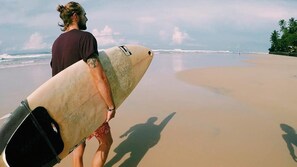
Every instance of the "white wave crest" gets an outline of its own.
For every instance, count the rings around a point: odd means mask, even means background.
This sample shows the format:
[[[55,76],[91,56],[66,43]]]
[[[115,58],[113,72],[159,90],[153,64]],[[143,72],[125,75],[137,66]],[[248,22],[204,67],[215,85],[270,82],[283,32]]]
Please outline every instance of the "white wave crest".
[[[176,52],[185,53],[231,53],[230,51],[226,50],[227,51],[221,50],[192,50],[176,49],[156,49],[152,51],[157,52],[173,52],[178,53]]]
[[[52,54],[46,53],[42,54],[22,54],[14,55],[4,54],[0,55],[0,60],[15,59],[20,59],[33,58],[37,58],[48,57]]]

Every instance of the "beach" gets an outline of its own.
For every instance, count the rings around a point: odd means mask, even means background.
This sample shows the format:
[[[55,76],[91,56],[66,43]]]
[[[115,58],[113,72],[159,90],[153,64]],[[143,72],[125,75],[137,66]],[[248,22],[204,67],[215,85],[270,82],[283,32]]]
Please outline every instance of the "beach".
[[[116,116],[110,123],[114,141],[107,162],[106,166],[143,167],[177,167],[181,166],[194,167],[200,166],[205,167],[278,167],[282,166],[292,167],[297,165],[291,156],[289,150],[291,145],[295,150],[294,154],[297,155],[297,135],[293,132],[288,133],[288,128],[297,129],[297,57],[291,57],[262,54],[249,54],[245,55],[233,54],[217,54],[179,53],[156,53],[153,62],[144,77],[132,93],[118,109]],[[0,69],[0,116],[12,111],[19,105],[20,101],[24,99],[41,84],[51,77],[49,62],[43,64]],[[98,145],[96,139],[92,138],[87,144],[84,158],[85,166],[91,166],[91,161]],[[72,158],[71,154],[55,166],[62,167],[70,167]]]

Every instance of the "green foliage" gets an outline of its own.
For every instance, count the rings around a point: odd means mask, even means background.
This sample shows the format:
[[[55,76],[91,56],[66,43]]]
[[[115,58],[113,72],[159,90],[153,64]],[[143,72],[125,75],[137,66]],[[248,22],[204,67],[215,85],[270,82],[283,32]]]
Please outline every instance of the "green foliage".
[[[283,19],[279,21],[280,30],[279,31],[275,30],[272,33],[270,38],[271,46],[269,49],[269,52],[284,52],[289,54],[292,53],[297,53],[297,20],[293,19],[295,18],[290,18],[288,21],[288,22],[284,20]]]

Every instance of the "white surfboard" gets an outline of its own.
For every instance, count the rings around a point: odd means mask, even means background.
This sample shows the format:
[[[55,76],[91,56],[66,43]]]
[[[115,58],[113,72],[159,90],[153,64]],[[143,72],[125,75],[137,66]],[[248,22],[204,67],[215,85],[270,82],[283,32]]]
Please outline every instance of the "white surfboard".
[[[96,82],[93,78],[88,65],[83,61],[79,61],[61,72],[42,85],[31,94],[27,98],[12,114],[0,130],[0,166],[11,165],[17,166],[19,164],[27,165],[25,163],[35,166],[41,165],[50,166],[57,163],[65,157],[81,142],[103,123],[106,118],[106,111],[107,107],[97,88]],[[152,61],[153,55],[152,51],[145,47],[137,45],[126,45],[124,46],[115,47],[99,52],[99,58],[101,63],[108,78],[111,88],[114,101],[117,108],[129,95],[138,83],[146,71]],[[48,149],[43,148],[44,152],[37,149],[46,145]],[[48,154],[53,154],[46,156],[54,158],[47,158],[41,153]],[[25,141],[30,144],[25,147],[22,145],[26,145]],[[29,155],[30,151],[37,155]],[[33,144],[40,143],[38,147]],[[27,159],[33,158],[32,161]],[[39,155],[42,157],[35,157]]]

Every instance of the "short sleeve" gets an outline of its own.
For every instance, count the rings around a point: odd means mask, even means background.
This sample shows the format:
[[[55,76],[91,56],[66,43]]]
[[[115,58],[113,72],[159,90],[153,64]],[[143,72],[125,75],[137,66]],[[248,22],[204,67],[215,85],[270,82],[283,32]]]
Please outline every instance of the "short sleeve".
[[[98,50],[97,41],[95,37],[90,33],[89,32],[85,32],[85,34],[82,38],[80,42],[81,47],[80,51],[81,49],[81,55],[82,59],[86,62],[92,55],[97,54],[98,56]]]

